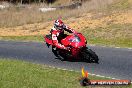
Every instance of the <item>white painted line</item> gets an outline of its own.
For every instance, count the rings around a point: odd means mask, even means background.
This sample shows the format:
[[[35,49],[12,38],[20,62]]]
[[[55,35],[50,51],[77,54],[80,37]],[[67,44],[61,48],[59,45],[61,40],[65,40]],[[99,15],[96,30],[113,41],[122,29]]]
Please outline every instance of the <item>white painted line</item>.
[[[95,75],[99,77],[101,76],[99,75]]]
[[[90,75],[94,76],[96,74],[87,73]]]
[[[123,47],[119,47],[107,46],[98,46],[101,47],[105,47],[112,48],[116,48],[121,49],[119,48],[123,49],[127,49],[132,50],[132,48]],[[90,44],[87,46],[97,46],[99,45],[94,45]]]
[[[68,70],[73,72],[75,70]]]
[[[113,78],[111,79],[115,79],[117,78]]]
[[[99,77],[111,79],[120,80],[120,79],[110,77],[104,76],[97,74],[87,73],[90,75]],[[49,66],[49,67],[58,69],[61,70],[70,71],[74,72],[72,71],[76,72],[80,72],[78,71],[71,70],[59,68],[53,66]],[[132,85],[132,82],[131,83]]]
[[[94,46],[96,45],[91,45],[91,44],[88,46]]]
[[[128,49],[132,49],[132,48],[128,48]]]
[[[68,69],[61,69],[65,71],[66,70]]]
[[[100,77],[105,78],[105,76],[101,76],[100,74]]]
[[[110,77],[104,77],[106,78],[113,79]]]
[[[114,47],[117,48],[121,48],[119,47]]]
[[[61,68],[56,68],[60,70],[60,69],[63,70]]]

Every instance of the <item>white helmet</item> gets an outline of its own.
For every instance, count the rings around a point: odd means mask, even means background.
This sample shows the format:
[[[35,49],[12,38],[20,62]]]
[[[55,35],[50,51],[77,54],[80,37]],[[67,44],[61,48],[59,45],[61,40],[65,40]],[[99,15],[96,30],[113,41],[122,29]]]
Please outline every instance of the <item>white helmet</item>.
[[[63,28],[64,22],[63,24],[62,20],[58,19],[60,20],[55,20],[54,25],[56,29],[62,30]]]

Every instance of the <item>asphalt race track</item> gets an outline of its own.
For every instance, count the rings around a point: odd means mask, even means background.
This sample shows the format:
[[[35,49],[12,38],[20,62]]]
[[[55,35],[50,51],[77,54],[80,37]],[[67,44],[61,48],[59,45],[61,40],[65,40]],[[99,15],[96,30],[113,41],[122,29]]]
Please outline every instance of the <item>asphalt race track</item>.
[[[20,42],[4,41],[0,41],[0,57],[8,58],[12,58],[29,61],[36,63],[44,64],[61,68],[63,68],[71,70],[81,71],[82,66],[83,67],[91,73],[96,74],[113,77],[115,78],[122,79],[131,79],[132,81],[132,49],[120,48],[100,47],[98,46],[90,46],[90,48],[96,52],[100,59],[99,62],[99,64],[82,62],[75,62],[65,61],[61,61],[57,59],[54,58],[56,57],[52,54],[51,49],[52,48],[47,48],[47,47],[44,43],[28,42]]]

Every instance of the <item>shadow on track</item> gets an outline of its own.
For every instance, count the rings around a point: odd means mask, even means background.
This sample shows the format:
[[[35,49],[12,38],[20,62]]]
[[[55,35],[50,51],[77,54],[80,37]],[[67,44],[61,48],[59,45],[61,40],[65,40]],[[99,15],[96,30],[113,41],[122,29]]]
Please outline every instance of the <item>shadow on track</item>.
[[[56,59],[63,61],[72,62],[81,62],[90,63],[94,63],[96,62],[91,62],[86,60],[78,59],[67,59],[63,60],[60,58],[53,58]],[[99,64],[99,63],[100,62],[96,63]]]

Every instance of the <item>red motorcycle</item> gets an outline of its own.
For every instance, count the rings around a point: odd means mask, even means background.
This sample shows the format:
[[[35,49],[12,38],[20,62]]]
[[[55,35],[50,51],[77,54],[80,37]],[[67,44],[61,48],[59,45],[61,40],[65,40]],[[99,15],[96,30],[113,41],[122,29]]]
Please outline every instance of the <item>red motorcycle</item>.
[[[52,42],[51,35],[47,35],[43,38],[45,38],[45,41],[48,47],[51,45],[52,45],[52,51],[56,57],[60,58],[62,60],[70,59],[70,60],[74,59],[75,60],[79,59],[80,60],[85,60],[87,62],[98,63],[99,60],[98,57],[95,52],[94,52],[86,46],[87,44],[86,38],[80,33],[76,33],[74,34],[68,35],[64,35],[66,36],[62,38],[59,42],[64,45],[64,46],[69,47],[70,50],[69,51],[67,50],[62,49],[55,47],[53,43]]]

